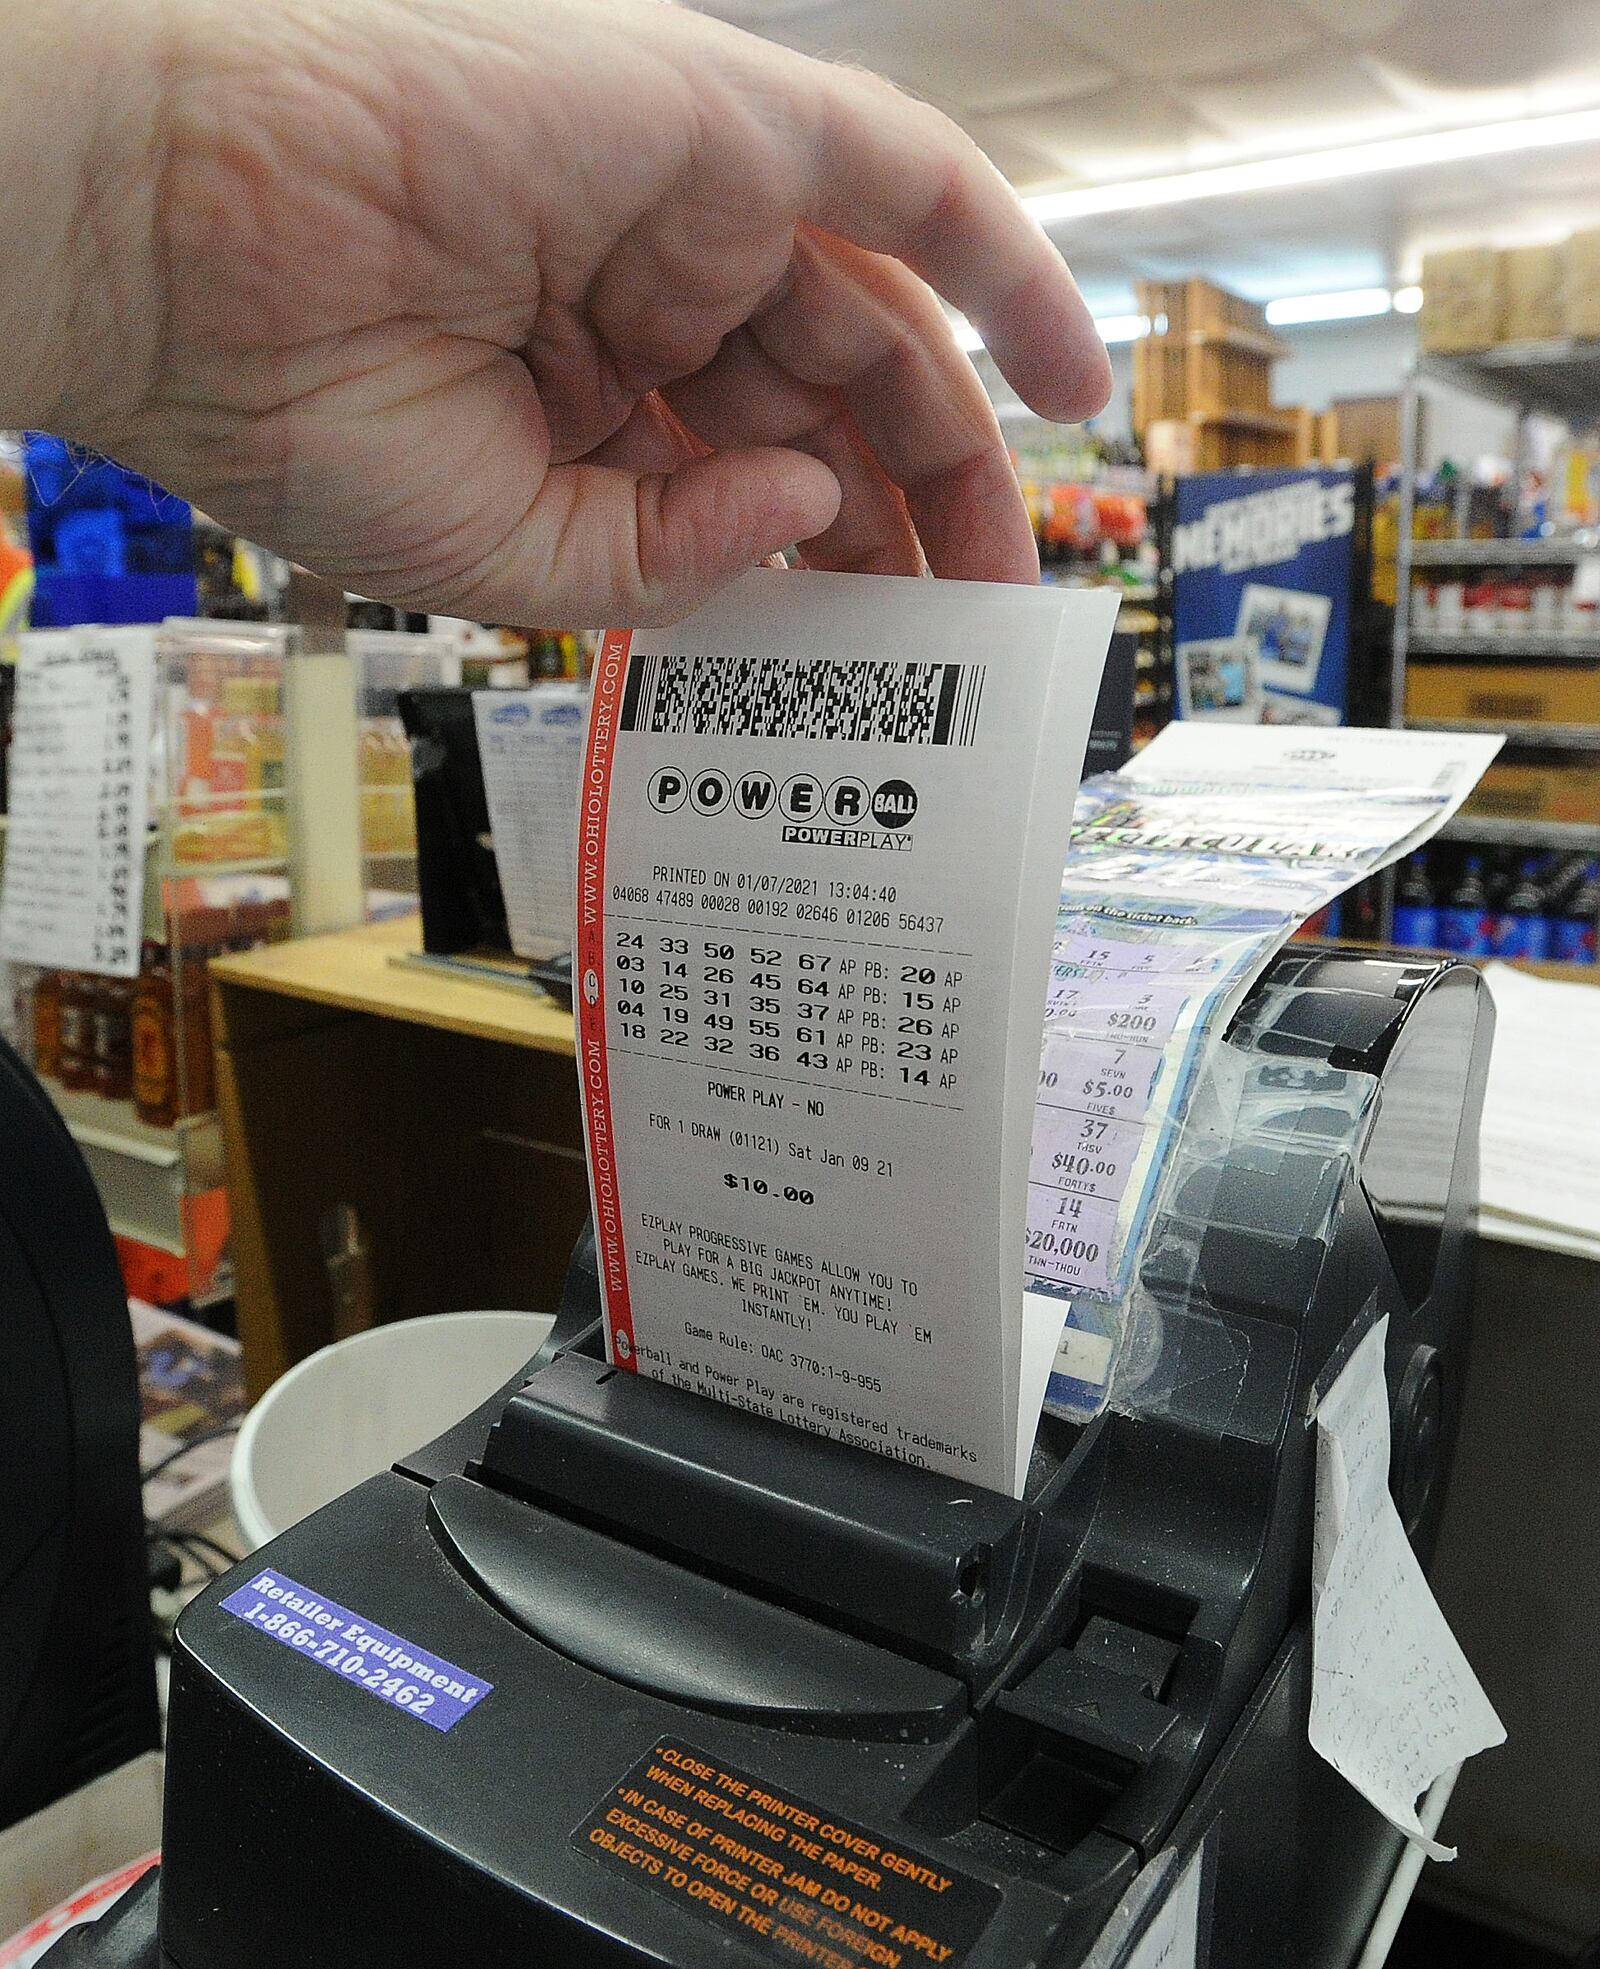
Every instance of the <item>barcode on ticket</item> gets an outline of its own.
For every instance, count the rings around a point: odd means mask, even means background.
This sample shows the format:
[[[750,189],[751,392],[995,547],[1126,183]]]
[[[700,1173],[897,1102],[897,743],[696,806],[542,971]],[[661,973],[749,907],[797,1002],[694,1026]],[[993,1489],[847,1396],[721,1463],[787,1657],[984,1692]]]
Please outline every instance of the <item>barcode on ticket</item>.
[[[975,743],[985,672],[983,664],[897,662],[872,660],[737,658],[715,663],[672,654],[633,655],[629,663],[621,717],[621,729],[656,734],[688,734],[969,747]]]

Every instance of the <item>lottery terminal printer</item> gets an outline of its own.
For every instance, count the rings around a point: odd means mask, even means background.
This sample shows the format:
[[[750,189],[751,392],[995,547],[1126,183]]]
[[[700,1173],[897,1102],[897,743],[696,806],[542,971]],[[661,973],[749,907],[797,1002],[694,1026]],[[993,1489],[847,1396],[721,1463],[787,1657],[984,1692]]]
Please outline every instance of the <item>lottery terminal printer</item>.
[[[1473,969],[1382,955],[1282,953],[1246,1001],[1209,1070],[1230,1123],[1187,1149],[1137,1288],[1154,1343],[1145,1380],[1082,1428],[1044,1419],[1021,1502],[915,1469],[608,1367],[603,1357],[592,1243],[579,1244],[551,1341],[507,1389],[444,1436],[286,1532],[187,1609],[173,1657],[163,1864],[104,1920],[66,1937],[47,1960],[110,1969],[628,1969],[785,1964],[1109,1969],[1158,1959],[1161,1910],[1185,1893],[1213,1969],[1354,1963],[1398,1856],[1399,1838],[1307,1745],[1315,1398],[1374,1320],[1387,1314],[1395,1501],[1425,1562],[1435,1539],[1463,1389],[1477,1136],[1493,1011]],[[387,1661],[456,1715],[444,1728],[318,1657],[329,1606],[395,1646]],[[276,1592],[287,1622],[262,1632],[262,1596]]]

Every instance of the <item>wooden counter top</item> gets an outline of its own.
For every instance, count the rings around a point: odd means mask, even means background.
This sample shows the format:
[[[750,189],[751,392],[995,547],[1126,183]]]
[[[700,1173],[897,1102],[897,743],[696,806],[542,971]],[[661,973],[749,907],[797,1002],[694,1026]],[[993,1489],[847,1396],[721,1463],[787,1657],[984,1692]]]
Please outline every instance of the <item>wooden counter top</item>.
[[[571,1057],[575,1052],[572,1016],[543,994],[428,970],[396,960],[421,950],[421,918],[413,915],[334,933],[301,938],[215,959],[208,968],[214,984],[286,996]]]

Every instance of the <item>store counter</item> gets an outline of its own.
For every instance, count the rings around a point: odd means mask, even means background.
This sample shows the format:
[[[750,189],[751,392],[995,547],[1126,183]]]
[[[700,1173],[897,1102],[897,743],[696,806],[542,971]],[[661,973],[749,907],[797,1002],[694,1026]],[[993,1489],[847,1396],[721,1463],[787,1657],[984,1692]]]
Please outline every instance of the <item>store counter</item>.
[[[223,957],[211,965],[218,1094],[232,1207],[239,1331],[250,1396],[342,1330],[323,1246],[328,1215],[342,1205],[354,1211],[370,1259],[372,1308],[380,1320],[461,1308],[549,1309],[558,1303],[566,1262],[588,1210],[571,1017],[547,998],[511,985],[434,972],[405,961],[420,950],[420,919],[406,918]]]

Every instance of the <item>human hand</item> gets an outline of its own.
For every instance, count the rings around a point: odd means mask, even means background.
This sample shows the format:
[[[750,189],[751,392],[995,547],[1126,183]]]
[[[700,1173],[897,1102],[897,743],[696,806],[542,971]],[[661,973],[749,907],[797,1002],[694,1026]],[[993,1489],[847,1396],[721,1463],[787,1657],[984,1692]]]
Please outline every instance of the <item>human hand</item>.
[[[930,285],[969,314],[1013,387],[1042,415],[1075,420],[1101,407],[1110,385],[1105,353],[1063,262],[979,152],[939,114],[863,73],[817,63],[659,0],[167,0],[148,113],[118,104],[128,185],[98,187],[96,239],[148,238],[118,262],[119,343],[74,349],[52,427],[103,448],[192,499],[218,520],[360,593],[489,620],[635,623],[672,619],[768,551],[798,540],[811,566],[1017,580],[1037,578],[1032,536],[987,396],[953,339]]]

